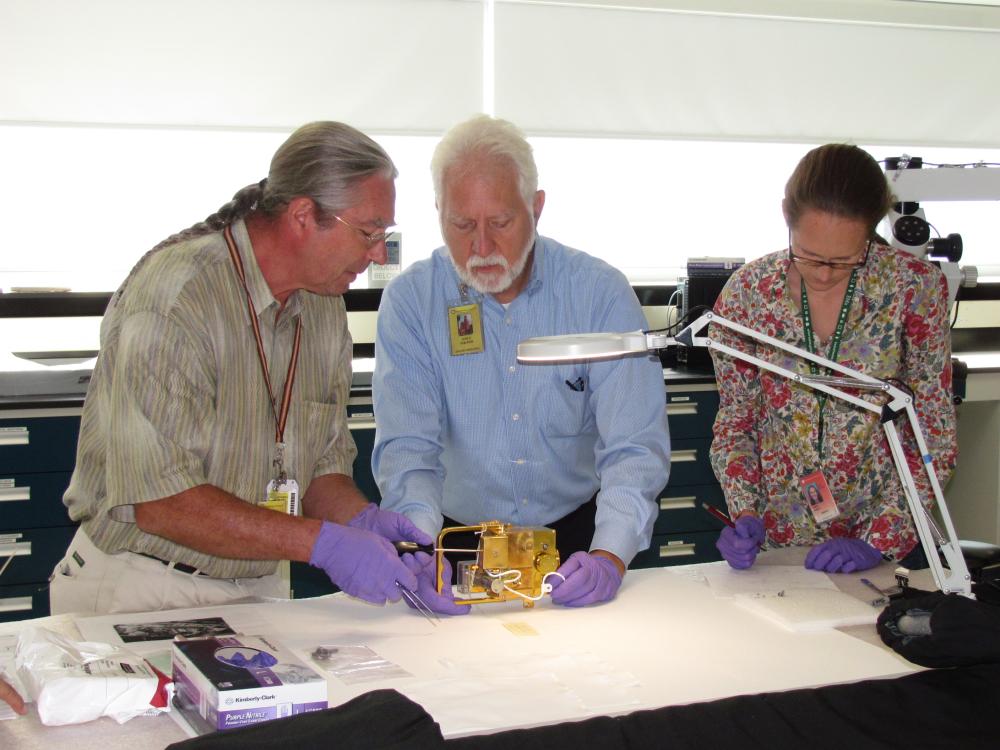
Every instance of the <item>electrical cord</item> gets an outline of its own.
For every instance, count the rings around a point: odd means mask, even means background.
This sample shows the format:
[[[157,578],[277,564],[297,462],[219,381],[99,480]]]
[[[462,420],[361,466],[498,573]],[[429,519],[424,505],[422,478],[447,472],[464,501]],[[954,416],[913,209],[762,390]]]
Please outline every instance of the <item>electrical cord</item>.
[[[510,587],[509,583],[516,583],[520,581],[522,575],[520,570],[512,569],[496,573],[485,571],[489,577],[503,580],[505,590],[520,597],[530,601],[538,601],[544,596],[552,592],[552,585],[546,582],[549,576],[557,576],[564,581],[566,577],[556,571],[549,572],[543,576],[540,595],[534,597],[527,595]],[[514,574],[514,578],[508,581],[502,579],[509,574]]]
[[[669,335],[677,331],[681,330],[704,313],[713,311],[710,307],[704,305],[700,305],[691,309],[673,324],[664,328],[643,331],[644,334],[662,334]]]

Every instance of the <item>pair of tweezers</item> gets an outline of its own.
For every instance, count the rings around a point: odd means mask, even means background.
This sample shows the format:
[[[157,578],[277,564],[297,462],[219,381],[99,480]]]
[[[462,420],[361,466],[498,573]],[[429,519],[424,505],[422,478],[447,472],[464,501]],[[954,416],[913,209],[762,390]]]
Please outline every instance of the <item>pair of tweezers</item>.
[[[397,581],[396,583],[403,597],[433,625],[437,625],[440,619],[417,594],[401,584]]]

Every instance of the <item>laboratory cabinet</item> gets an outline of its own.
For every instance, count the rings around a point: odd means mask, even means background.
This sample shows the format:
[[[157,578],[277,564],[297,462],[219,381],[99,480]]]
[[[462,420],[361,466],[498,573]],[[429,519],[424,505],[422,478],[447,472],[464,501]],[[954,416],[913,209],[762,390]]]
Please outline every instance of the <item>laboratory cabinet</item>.
[[[80,407],[73,406],[61,408],[0,408],[0,571],[0,622],[45,616],[49,614],[48,579],[54,566],[62,557],[76,530],[62,503],[62,496],[69,483],[74,463],[80,419]]]
[[[700,382],[671,382],[671,374],[666,375],[666,407],[671,439],[670,474],[667,485],[658,498],[658,511],[650,547],[638,553],[629,567],[643,568],[713,561],[722,559],[715,546],[722,525],[701,506],[708,503],[726,513],[724,496],[712,470],[709,453],[713,426],[719,403],[718,390],[713,378],[707,376]]]

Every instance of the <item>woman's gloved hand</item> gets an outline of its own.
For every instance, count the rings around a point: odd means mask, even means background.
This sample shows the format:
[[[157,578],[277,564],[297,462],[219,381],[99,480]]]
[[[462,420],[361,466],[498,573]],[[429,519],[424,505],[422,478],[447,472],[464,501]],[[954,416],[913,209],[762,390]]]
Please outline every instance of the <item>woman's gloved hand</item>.
[[[311,552],[309,564],[325,571],[332,582],[349,595],[380,605],[387,601],[394,602],[402,598],[396,582],[412,590],[417,586],[416,576],[404,565],[392,544],[381,535],[362,529],[328,522],[324,522]]]
[[[716,543],[717,548],[732,568],[741,570],[750,568],[754,563],[759,550],[765,541],[765,528],[762,520],[757,515],[744,515],[737,519],[733,527],[723,528]]]
[[[561,565],[557,571],[564,579],[554,575],[549,579],[552,583],[551,597],[554,604],[571,607],[580,607],[603,603],[614,598],[623,578],[614,562],[610,558],[581,551],[572,554],[566,562]]]
[[[400,541],[412,541],[422,545],[434,545],[434,539],[414,525],[407,517],[401,514],[380,509],[375,503],[370,503],[346,524],[351,527],[363,529],[378,534],[391,542]]]
[[[813,547],[808,553],[805,560],[805,568],[832,573],[848,573],[870,569],[883,561],[881,553],[866,542],[860,539],[848,538],[834,538]]]
[[[451,593],[452,568],[447,559],[443,560],[443,579],[446,583],[444,593],[438,593],[436,589],[436,565],[435,558],[427,553],[418,551],[414,554],[406,553],[401,558],[406,567],[416,576],[417,582],[416,588],[411,590],[433,611],[441,614],[454,615],[464,615],[470,612],[472,606],[456,604]],[[413,608],[413,604],[406,598],[408,605]]]

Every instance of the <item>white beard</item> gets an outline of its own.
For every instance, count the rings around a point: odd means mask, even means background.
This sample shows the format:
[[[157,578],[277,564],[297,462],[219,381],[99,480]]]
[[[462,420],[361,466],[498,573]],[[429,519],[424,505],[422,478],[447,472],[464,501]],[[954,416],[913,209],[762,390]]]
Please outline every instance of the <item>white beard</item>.
[[[526,265],[535,241],[533,236],[525,247],[516,263],[512,266],[505,257],[497,253],[485,257],[476,255],[470,255],[464,268],[456,262],[449,246],[449,252],[453,265],[460,280],[468,286],[483,294],[498,294],[507,290],[522,273]],[[498,266],[503,269],[501,273],[487,276],[474,274],[474,269],[489,266]]]

